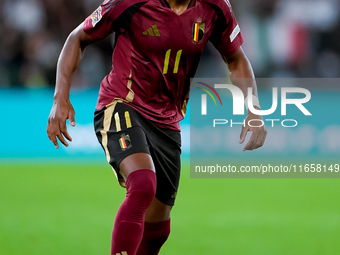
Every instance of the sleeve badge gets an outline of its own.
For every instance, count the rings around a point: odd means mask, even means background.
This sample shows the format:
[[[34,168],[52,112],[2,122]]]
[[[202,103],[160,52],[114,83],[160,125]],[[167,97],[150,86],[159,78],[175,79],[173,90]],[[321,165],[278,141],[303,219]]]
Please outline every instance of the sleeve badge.
[[[91,17],[92,21],[92,26],[95,27],[95,26],[102,18],[102,7],[100,6],[92,13]]]
[[[237,25],[230,36],[230,41],[233,42],[234,40],[240,32],[241,31],[239,25]]]

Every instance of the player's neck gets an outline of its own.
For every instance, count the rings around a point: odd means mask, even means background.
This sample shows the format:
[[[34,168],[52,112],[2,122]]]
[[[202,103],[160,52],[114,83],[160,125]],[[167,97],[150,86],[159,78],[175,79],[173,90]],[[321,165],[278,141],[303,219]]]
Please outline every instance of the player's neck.
[[[170,8],[178,15],[180,15],[186,10],[187,10],[189,4],[191,0],[166,0],[169,4]]]

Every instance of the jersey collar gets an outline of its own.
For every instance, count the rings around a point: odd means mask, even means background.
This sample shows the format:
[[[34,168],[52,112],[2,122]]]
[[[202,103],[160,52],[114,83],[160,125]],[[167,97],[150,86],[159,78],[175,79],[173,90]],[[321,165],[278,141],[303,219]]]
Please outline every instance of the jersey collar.
[[[163,7],[166,7],[171,8],[169,4],[166,0],[159,0]],[[195,6],[196,0],[191,0],[189,4],[188,3],[188,7],[187,9],[191,8],[191,7]]]

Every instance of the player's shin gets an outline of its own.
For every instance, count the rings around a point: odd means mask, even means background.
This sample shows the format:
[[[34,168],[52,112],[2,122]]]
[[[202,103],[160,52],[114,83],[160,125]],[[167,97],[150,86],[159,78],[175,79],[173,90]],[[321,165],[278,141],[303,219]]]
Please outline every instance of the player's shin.
[[[140,245],[138,250],[137,255],[156,255],[159,253],[160,249],[167,239],[170,233],[170,219],[166,221],[153,223],[149,222],[145,222],[145,224],[143,238]]]
[[[142,239],[144,230],[144,218],[146,209],[148,208],[154,198],[156,190],[156,174],[151,170],[147,170],[143,169],[132,172],[128,177],[126,181],[127,194],[125,199],[119,209],[116,216],[112,237],[111,255],[122,254],[135,255]]]

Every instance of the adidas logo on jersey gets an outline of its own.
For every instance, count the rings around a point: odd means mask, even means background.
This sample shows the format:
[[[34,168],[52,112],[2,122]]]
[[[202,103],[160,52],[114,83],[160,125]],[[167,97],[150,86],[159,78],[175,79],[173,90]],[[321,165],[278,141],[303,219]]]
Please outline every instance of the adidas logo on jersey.
[[[158,29],[156,25],[153,25],[152,27],[143,32],[143,35],[158,36],[158,37],[161,36]]]
[[[120,253],[116,253],[116,255],[128,255],[126,251],[124,251]]]

